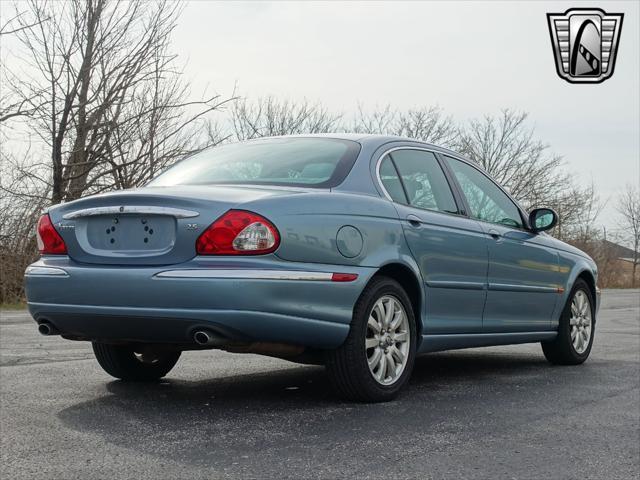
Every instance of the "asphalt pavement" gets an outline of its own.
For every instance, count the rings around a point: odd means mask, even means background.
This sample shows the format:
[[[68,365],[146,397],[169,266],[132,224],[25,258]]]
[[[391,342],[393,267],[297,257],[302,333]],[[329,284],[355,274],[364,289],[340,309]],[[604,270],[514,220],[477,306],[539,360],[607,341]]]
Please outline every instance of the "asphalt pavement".
[[[156,384],[128,384],[113,380],[98,366],[87,343],[40,336],[26,311],[0,312],[0,477],[4,479],[181,478],[401,478],[630,479],[640,477],[640,292],[636,290],[605,291],[590,360],[578,367],[553,367],[546,362],[538,344],[453,351],[419,357],[409,388],[395,402],[371,405],[347,403],[334,396],[322,367],[302,366],[264,357],[212,351],[186,353],[166,379]]]

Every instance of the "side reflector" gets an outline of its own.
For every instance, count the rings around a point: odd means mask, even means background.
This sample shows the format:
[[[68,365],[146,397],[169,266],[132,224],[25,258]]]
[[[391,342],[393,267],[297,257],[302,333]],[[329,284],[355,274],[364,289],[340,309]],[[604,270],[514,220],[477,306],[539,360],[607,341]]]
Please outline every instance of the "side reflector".
[[[331,281],[334,282],[349,282],[354,281],[358,278],[358,274],[344,273],[333,273],[332,276]]]

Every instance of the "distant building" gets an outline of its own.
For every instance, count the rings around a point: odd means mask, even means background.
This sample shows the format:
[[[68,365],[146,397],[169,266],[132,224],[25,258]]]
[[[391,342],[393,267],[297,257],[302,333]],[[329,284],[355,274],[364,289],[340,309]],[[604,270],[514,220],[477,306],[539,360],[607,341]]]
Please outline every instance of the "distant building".
[[[640,263],[640,253],[634,252],[634,250],[604,239],[601,248],[606,254],[606,258],[613,262],[612,269],[614,270],[616,279],[612,281],[612,286],[617,286],[628,287],[632,286],[632,278],[634,262],[634,258]],[[640,264],[636,268],[636,275],[635,287],[640,286]]]

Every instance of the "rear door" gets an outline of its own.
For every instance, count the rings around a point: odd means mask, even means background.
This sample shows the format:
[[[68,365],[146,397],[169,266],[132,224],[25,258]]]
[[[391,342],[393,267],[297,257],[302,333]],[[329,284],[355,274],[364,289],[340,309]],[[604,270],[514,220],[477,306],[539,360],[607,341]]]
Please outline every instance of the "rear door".
[[[510,332],[547,330],[554,310],[561,282],[557,252],[538,241],[538,235],[526,229],[524,219],[520,210],[504,191],[487,176],[478,169],[466,162],[445,156],[446,161],[466,200],[469,215],[479,221],[485,233],[489,248],[488,290],[483,317],[483,330],[489,332]]]
[[[408,245],[419,266],[426,288],[426,333],[469,333],[482,331],[482,315],[486,294],[485,288],[488,264],[487,239],[478,222],[462,215],[438,160],[431,151],[413,148],[402,148],[390,151],[379,161],[378,172],[387,197],[395,203],[400,216]]]

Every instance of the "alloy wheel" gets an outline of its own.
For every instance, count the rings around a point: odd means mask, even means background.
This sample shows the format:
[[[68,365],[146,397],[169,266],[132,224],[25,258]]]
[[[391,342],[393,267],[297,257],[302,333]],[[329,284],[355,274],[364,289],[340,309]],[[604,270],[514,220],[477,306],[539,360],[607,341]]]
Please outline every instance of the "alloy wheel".
[[[571,331],[571,339],[575,352],[582,355],[588,348],[592,331],[592,317],[590,301],[586,293],[582,290],[577,290],[572,300],[571,307],[570,325]]]
[[[365,345],[369,369],[375,380],[382,385],[390,385],[396,382],[406,367],[409,355],[411,338],[408,318],[402,303],[396,298],[390,295],[385,295],[378,299],[374,305],[368,317],[367,330]]]

